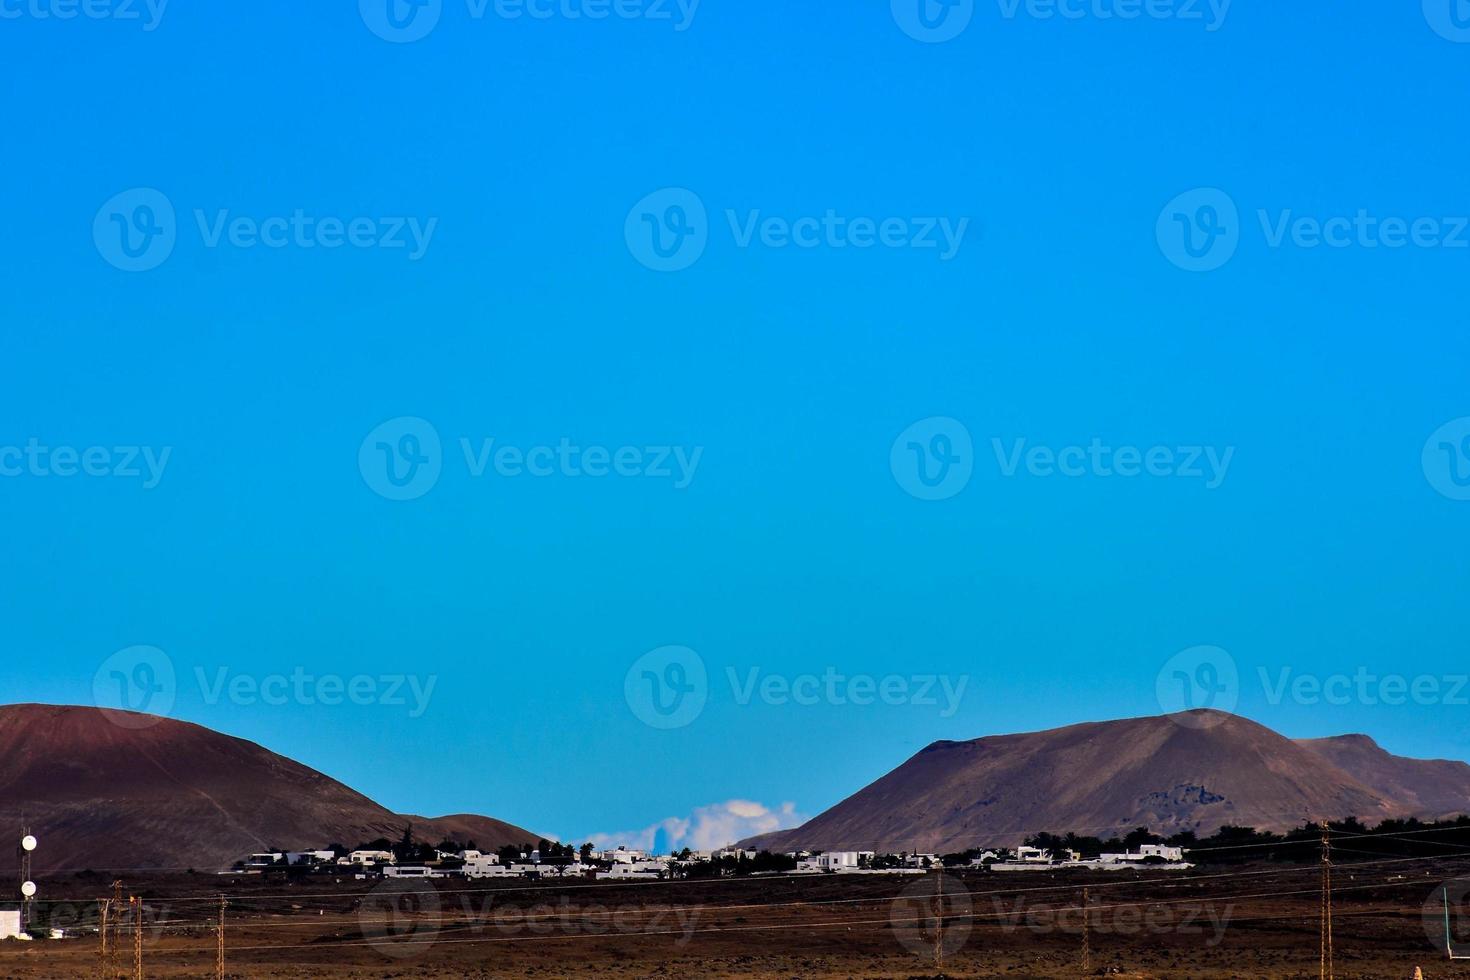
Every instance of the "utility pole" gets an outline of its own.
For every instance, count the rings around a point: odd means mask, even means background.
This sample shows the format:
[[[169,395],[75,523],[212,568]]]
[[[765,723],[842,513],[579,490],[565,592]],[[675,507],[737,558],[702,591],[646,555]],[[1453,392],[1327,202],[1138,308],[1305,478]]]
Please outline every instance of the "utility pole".
[[[109,903],[111,913],[110,917],[111,935],[108,945],[108,980],[115,980],[119,972],[120,960],[122,955],[121,946],[123,939],[123,919],[122,880],[114,880],[113,885],[113,896]]]
[[[944,917],[943,892],[944,880],[942,861],[936,879],[936,889],[934,903],[935,926],[934,947],[934,957],[936,970],[942,973],[943,959]]]
[[[141,897],[133,896],[129,900],[133,908],[134,935],[133,939],[134,953],[134,980],[144,980],[143,963],[143,903]]]
[[[1334,980],[1334,966],[1332,930],[1332,901],[1330,828],[1327,820],[1320,822],[1322,852],[1321,857],[1322,891],[1320,933],[1320,961],[1319,972],[1320,980]]]
[[[1083,950],[1082,955],[1084,976],[1091,975],[1092,969],[1090,943],[1090,913],[1089,890],[1085,887],[1082,892],[1083,924]]]
[[[21,928],[23,932],[30,935],[32,915],[32,903],[35,887],[31,880],[32,864],[31,852],[37,844],[29,828],[22,820],[21,844],[17,848],[20,864],[20,888],[23,899]]]
[[[108,980],[109,976],[109,954],[108,945],[109,915],[111,900],[107,898],[99,899],[99,935],[100,939],[99,962],[99,977]]]
[[[217,951],[216,974],[217,980],[224,980],[225,974],[225,917],[227,900],[222,894],[219,898],[219,916],[217,934]]]

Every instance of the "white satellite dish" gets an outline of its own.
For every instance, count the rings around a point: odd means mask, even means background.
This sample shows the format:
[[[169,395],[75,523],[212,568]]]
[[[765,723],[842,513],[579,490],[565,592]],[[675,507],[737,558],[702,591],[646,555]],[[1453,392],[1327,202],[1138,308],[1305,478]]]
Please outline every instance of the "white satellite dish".
[[[33,851],[37,848],[38,844],[37,838],[32,835],[26,835],[21,842],[21,847],[28,852]]]
[[[37,892],[37,887],[35,883],[31,881],[26,881],[21,886],[21,891],[24,897],[29,898],[34,897]]]

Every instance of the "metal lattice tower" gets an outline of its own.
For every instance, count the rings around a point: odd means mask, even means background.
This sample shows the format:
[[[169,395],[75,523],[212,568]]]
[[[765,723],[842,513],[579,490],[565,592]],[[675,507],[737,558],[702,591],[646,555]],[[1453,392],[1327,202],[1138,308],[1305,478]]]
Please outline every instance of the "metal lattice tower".
[[[1322,877],[1320,933],[1320,956],[1319,975],[1322,980],[1334,980],[1334,965],[1332,929],[1332,901],[1330,828],[1326,820],[1320,822],[1322,853],[1321,859]]]
[[[134,980],[144,980],[143,963],[143,903],[141,897],[133,896],[129,900],[133,910],[133,916]]]

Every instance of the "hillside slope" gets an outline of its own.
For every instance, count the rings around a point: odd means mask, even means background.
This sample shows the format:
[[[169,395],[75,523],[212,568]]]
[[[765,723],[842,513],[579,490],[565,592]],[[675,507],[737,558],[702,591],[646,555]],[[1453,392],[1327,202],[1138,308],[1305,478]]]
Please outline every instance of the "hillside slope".
[[[400,816],[323,774],[250,742],[177,720],[153,719],[139,727],[136,715],[88,707],[0,705],[0,827],[19,828],[23,817],[44,844],[36,855],[36,870],[127,868],[223,869],[250,852],[272,847],[307,850],[336,842],[350,846],[382,836],[396,839],[410,820],[419,839],[472,839],[483,848],[537,841],[537,834],[486,817],[459,816],[437,820]]]
[[[1208,835],[1225,823],[1279,830],[1310,820],[1356,816],[1370,823],[1396,816],[1436,817],[1470,810],[1470,766],[1456,762],[1428,762],[1391,756],[1362,735],[1296,742],[1244,718],[1212,712],[1194,712],[1185,717],[1164,716],[1081,724],[1040,732],[932,744],[883,777],[800,827],[752,839],[756,846],[785,850],[798,848],[950,851],[991,844],[1013,844],[1041,830],[1104,836],[1142,826],[1167,834],[1188,830]]]

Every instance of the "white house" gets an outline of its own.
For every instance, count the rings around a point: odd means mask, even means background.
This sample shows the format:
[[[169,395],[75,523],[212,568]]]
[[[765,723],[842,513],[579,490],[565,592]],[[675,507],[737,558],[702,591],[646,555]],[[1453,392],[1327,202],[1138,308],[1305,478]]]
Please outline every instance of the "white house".
[[[1173,863],[1181,862],[1183,858],[1183,849],[1179,847],[1151,844],[1142,844],[1137,852],[1115,853],[1105,853],[1100,856],[1100,861],[1105,864],[1128,863],[1142,862],[1151,858]]]
[[[515,874],[510,867],[502,864],[496,856],[482,856],[472,858],[466,858],[462,873],[466,876],[472,878],[503,877],[511,877]]]
[[[620,862],[614,863],[610,871],[598,874],[599,879],[611,878],[624,879],[658,879],[667,875],[668,867],[665,862],[650,860],[642,860],[631,862]]]
[[[351,852],[345,859],[339,859],[339,864],[360,865],[392,864],[394,859],[391,852],[378,850],[357,850]]]
[[[384,876],[391,878],[444,878],[449,877],[451,873],[438,869],[425,866],[388,866],[383,869]]]
[[[630,863],[645,860],[649,857],[645,851],[630,849],[624,846],[620,846],[616,849],[603,851],[600,856],[602,861],[615,864]]]
[[[20,937],[24,935],[21,926],[21,911],[0,911],[0,940]]]

